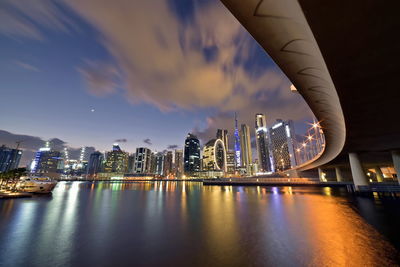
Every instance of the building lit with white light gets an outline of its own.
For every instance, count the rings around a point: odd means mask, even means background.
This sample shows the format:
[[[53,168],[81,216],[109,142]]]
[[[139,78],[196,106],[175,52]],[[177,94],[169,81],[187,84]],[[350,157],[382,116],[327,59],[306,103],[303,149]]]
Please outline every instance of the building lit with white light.
[[[276,172],[286,170],[292,168],[296,166],[296,162],[294,138],[294,128],[292,120],[286,121],[280,120],[278,119],[274,125],[270,129],[271,150],[273,157],[274,168]]]
[[[243,124],[242,123],[240,132],[241,144],[241,149],[242,167],[246,169],[248,174],[250,174],[251,173],[252,155],[251,141],[250,132],[250,128],[247,124]]]
[[[222,140],[225,146],[226,150],[228,150],[228,136],[229,138],[228,134],[228,130],[224,129],[218,129],[216,134],[216,138]]]
[[[154,155],[155,169],[155,173],[153,173],[159,176],[161,176],[163,175],[164,165],[164,154],[160,152]]]
[[[22,155],[22,151],[21,150],[9,148],[4,145],[0,147],[0,173],[8,172],[8,171],[12,170],[17,169]]]
[[[185,141],[184,154],[184,174],[189,177],[190,176],[195,176],[197,172],[201,171],[200,149],[200,142],[198,138],[194,135],[189,133]]]
[[[62,161],[61,152],[52,150],[48,142],[46,142],[46,147],[41,148],[36,152],[35,157],[31,164],[30,168],[30,172],[34,174],[46,175],[47,176],[54,177],[58,176],[57,173],[61,172],[60,165]]]
[[[237,168],[241,166],[242,166],[241,159],[241,151],[240,136],[238,128],[238,124],[236,112],[235,113],[235,122],[234,139],[234,146],[235,156],[236,166]]]
[[[223,141],[220,139],[213,139],[206,143],[206,144],[203,149],[202,165],[203,163],[202,170],[205,171],[221,171],[226,172],[227,170],[227,158],[225,147]]]
[[[236,173],[236,169],[235,152],[233,151],[227,151],[226,154],[226,163],[227,167],[226,167],[228,176],[229,175],[234,175]]]
[[[259,161],[258,167],[259,171],[265,173],[273,171],[272,157],[271,157],[269,149],[269,138],[268,129],[266,123],[266,118],[264,114],[256,114],[255,117],[255,129],[256,143],[258,158],[258,163]]]
[[[144,147],[136,148],[134,173],[141,174],[147,174],[151,172],[151,150],[147,148]]]

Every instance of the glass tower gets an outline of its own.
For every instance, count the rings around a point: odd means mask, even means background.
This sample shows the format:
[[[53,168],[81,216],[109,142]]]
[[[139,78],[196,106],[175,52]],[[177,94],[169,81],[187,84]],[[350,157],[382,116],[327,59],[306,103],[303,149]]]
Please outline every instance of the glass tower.
[[[235,125],[234,138],[234,142],[235,158],[236,166],[239,167],[241,166],[241,150],[240,137],[238,127],[237,116],[235,112]]]
[[[200,164],[201,166],[200,157],[200,142],[198,138],[194,135],[189,133],[185,141],[184,154],[184,171],[185,175],[191,176],[195,173],[200,171]]]
[[[273,171],[269,149],[269,140],[268,131],[266,123],[266,118],[264,114],[256,114],[255,117],[255,130],[256,142],[259,164],[259,171],[264,172],[269,172]]]

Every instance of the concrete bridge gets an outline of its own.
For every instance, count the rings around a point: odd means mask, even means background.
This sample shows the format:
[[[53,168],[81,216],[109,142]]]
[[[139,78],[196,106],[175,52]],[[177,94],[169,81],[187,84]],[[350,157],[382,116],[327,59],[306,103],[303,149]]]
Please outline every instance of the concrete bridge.
[[[323,153],[300,168],[302,170],[318,168],[321,174],[323,168],[335,168],[337,179],[341,179],[340,166],[350,165],[352,177],[356,188],[368,186],[369,180],[364,169],[365,164],[378,167],[389,162],[394,165],[396,172],[400,174],[400,119],[399,112],[400,88],[398,79],[400,69],[397,65],[400,60],[398,31],[400,24],[398,17],[398,4],[394,1],[359,0],[347,1],[343,0],[331,1],[305,0],[221,0],[224,4],[273,59],[292,82],[308,104],[320,123],[324,132],[326,144]]]

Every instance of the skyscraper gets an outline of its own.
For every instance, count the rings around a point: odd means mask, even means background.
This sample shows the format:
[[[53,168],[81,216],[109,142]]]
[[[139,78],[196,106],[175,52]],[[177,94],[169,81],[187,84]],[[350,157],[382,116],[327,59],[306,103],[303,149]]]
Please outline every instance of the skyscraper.
[[[9,171],[15,169],[17,169],[22,155],[22,151],[17,149],[13,149],[6,147],[4,145],[0,147],[0,173],[8,172]]]
[[[135,155],[135,153],[132,153],[132,154],[128,156],[128,170],[127,172],[129,173],[133,173],[134,171]]]
[[[227,174],[231,174],[231,175],[236,173],[235,153],[234,151],[227,151],[226,153],[227,157],[226,155]]]
[[[163,172],[164,176],[170,176],[173,172],[173,155],[172,151],[167,151],[164,156],[164,167]]]
[[[278,119],[274,125],[270,129],[271,149],[273,157],[274,169],[276,171],[282,171],[296,166],[296,160],[294,150],[294,129],[292,120],[285,121]]]
[[[198,138],[194,135],[189,133],[185,141],[184,154],[184,171],[185,175],[189,176],[193,176],[195,173],[200,171],[200,142]]]
[[[225,146],[225,149],[228,150],[228,130],[224,129],[218,129],[217,132],[216,137],[217,139],[221,139],[223,142]]]
[[[61,153],[58,151],[51,150],[51,148],[47,145],[46,147],[38,149],[40,150],[36,152],[35,158],[32,163],[30,167],[31,171],[31,173],[40,174],[46,174],[46,175],[58,173],[59,169],[58,167],[60,163],[62,160]]]
[[[226,172],[227,170],[227,157],[225,147],[222,140],[220,139],[213,139],[206,143],[206,144],[203,149],[203,168],[201,168],[205,171],[221,171]]]
[[[272,171],[271,164],[272,166],[271,161],[269,149],[269,142],[268,131],[266,123],[266,118],[264,114],[256,114],[255,117],[255,128],[256,144],[259,162],[259,171],[264,172],[270,172]]]
[[[183,150],[175,150],[175,154],[174,169],[175,177],[177,178],[181,178],[183,174]]]
[[[160,152],[155,154],[155,166],[156,164],[155,170],[155,174],[161,176],[163,175],[164,163],[164,154]]]
[[[98,151],[94,151],[90,156],[87,170],[87,174],[90,176],[93,176],[100,172],[102,172],[103,167],[104,157],[102,153]]]
[[[122,151],[118,144],[114,144],[113,147],[112,151],[107,152],[106,155],[106,161],[104,165],[104,171],[107,173],[114,173],[112,172],[121,173],[126,173],[128,170],[128,162],[129,154],[126,152]]]
[[[241,152],[240,137],[238,127],[237,116],[235,111],[235,123],[234,140],[234,148],[235,152],[236,166],[239,167],[242,165],[241,162]]]
[[[137,148],[136,151],[135,164],[134,173],[145,174],[150,173],[151,171],[151,150],[147,148],[143,147],[139,147],[141,148]]]
[[[241,127],[240,135],[241,139],[241,150],[242,166],[246,168],[248,174],[250,174],[251,173],[252,155],[251,141],[250,132],[250,128],[247,124],[242,124]]]

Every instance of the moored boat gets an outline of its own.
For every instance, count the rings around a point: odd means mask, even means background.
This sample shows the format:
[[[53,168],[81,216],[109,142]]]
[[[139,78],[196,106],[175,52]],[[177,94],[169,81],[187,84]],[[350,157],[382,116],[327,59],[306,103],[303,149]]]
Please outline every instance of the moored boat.
[[[43,193],[41,194],[51,193],[52,191],[55,187],[57,183],[56,181],[44,176],[38,177],[32,176],[34,177],[22,176],[16,185],[16,189],[21,192],[34,193]]]

